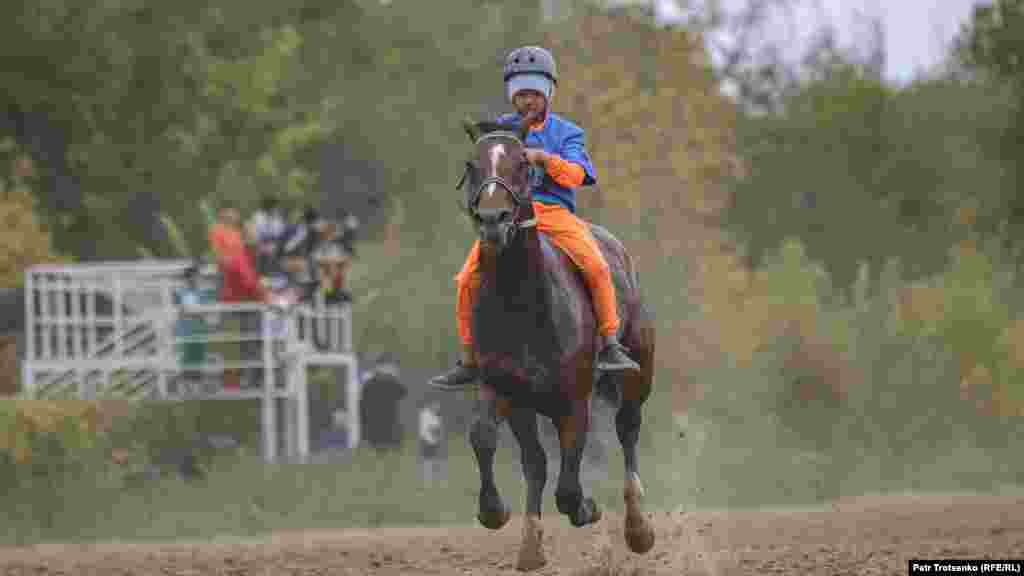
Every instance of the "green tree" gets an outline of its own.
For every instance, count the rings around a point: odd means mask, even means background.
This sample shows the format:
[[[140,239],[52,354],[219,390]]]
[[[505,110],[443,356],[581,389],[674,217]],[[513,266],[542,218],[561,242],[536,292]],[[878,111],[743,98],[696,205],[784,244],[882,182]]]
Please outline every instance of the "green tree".
[[[800,237],[813,259],[826,262],[837,286],[850,286],[861,261],[868,261],[876,272],[887,258],[898,257],[905,262],[907,275],[918,278],[945,268],[948,247],[958,240],[960,231],[953,226],[961,209],[969,206],[978,212],[975,229],[994,233],[1003,217],[1007,183],[1003,160],[991,153],[993,137],[1011,118],[1011,104],[1005,93],[985,85],[942,78],[918,81],[905,88],[889,87],[853,56],[836,54],[818,61],[801,82],[785,93],[780,114],[743,117],[738,132],[741,151],[750,163],[751,178],[735,182],[736,200],[727,217],[731,228],[747,243],[756,262],[762,254],[773,252],[787,236]]]
[[[991,150],[1002,159],[1012,180],[1004,195],[999,198],[1005,219],[1011,227],[1011,233],[1016,244],[1024,238],[1024,180],[1024,165],[1022,158],[1024,135],[1024,0],[996,0],[975,7],[969,20],[963,27],[957,40],[955,54],[960,64],[980,82],[994,81],[1003,85],[1013,94],[1013,118],[1000,130],[1001,138]]]
[[[44,174],[66,167],[82,191],[81,202],[69,202],[52,186],[43,186],[39,192],[59,246],[81,248],[95,242],[91,255],[134,256],[135,246],[150,240],[159,210],[194,225],[195,202],[206,194],[248,203],[265,190],[300,196],[310,190],[316,179],[300,160],[301,153],[333,130],[327,113],[338,104],[310,85],[307,65],[312,59],[303,34],[316,28],[319,19],[359,9],[350,1],[326,7],[322,1],[288,5],[185,1],[170,3],[141,0],[118,2],[52,0],[12,4],[0,29],[10,49],[4,51],[5,108],[13,115],[37,114],[56,130],[67,147],[58,157],[40,158]],[[324,76],[313,76],[313,82],[322,85]]]

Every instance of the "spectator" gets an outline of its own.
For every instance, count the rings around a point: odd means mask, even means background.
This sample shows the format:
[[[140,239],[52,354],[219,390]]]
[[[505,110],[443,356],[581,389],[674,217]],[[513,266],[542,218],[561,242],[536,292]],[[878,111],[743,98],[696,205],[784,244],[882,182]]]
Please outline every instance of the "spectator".
[[[287,227],[282,239],[280,253],[285,254],[309,254],[317,244],[319,239],[318,229],[321,223],[321,219],[317,210],[311,206],[307,206],[304,210],[299,221]]]
[[[319,286],[327,304],[337,304],[351,302],[352,298],[346,286],[346,275],[350,265],[350,255],[346,253],[340,244],[332,242],[317,251],[316,260],[319,267]]]
[[[304,301],[314,293],[317,284],[312,259],[312,252],[318,241],[318,236],[315,232],[314,225],[319,218],[317,212],[311,207],[306,207],[300,222],[287,227],[285,234],[280,242],[278,251],[284,261],[284,268],[293,283],[301,287]]]
[[[355,215],[346,211],[343,215],[341,222],[340,243],[353,258],[356,254],[355,249],[355,243],[357,239],[357,233],[359,229],[359,220]]]
[[[430,400],[424,404],[419,413],[419,447],[421,478],[429,486],[433,485],[435,481],[443,481],[443,458],[442,443],[444,436],[440,402],[436,400]]]
[[[255,236],[247,228],[244,248],[236,251],[233,256],[229,255],[222,263],[223,285],[222,300],[226,303],[261,302],[266,303],[291,303],[295,298],[286,293],[281,300],[275,299],[274,294],[263,285],[255,268],[256,247]],[[223,352],[225,364],[258,361],[262,358],[262,336],[261,315],[259,311],[227,312],[223,324],[225,335],[232,336],[231,341],[225,343]],[[238,390],[241,386],[241,370],[237,367],[225,369],[224,384],[225,389]]]
[[[282,254],[282,263],[288,284],[294,286],[300,294],[300,300],[306,301],[316,292],[316,284],[313,280],[313,274],[310,268],[307,256],[297,251],[293,250]]]
[[[219,267],[222,261],[243,250],[242,232],[240,226],[241,220],[239,210],[230,203],[224,203],[218,213],[218,221],[211,227],[208,240],[217,260]]]
[[[399,403],[407,394],[407,390],[400,380],[400,373],[395,358],[387,352],[380,356],[373,369],[366,374],[363,381],[362,400],[360,407],[360,418],[362,425],[362,437],[374,448],[378,450],[398,449],[401,445],[402,427],[399,418]]]
[[[281,245],[280,252],[284,262],[284,266],[292,282],[301,287],[304,301],[311,298],[320,286],[320,271],[317,260],[318,251],[331,243],[329,239],[336,234],[336,227],[321,218],[315,208],[307,206],[302,215],[300,222],[288,228]]]
[[[260,208],[252,217],[251,222],[258,246],[259,255],[257,266],[262,275],[269,276],[272,272],[273,266],[277,259],[276,251],[280,240],[283,236],[285,231],[285,220],[278,199],[268,195],[263,198]]]
[[[177,347],[182,374],[185,379],[196,381],[200,379],[203,374],[198,370],[206,363],[206,343],[201,341],[179,343]],[[204,303],[203,295],[198,285],[199,265],[195,263],[187,268],[183,274],[185,285],[175,290],[174,301],[177,306],[183,308]],[[207,334],[208,328],[204,319],[200,316],[179,311],[179,317],[175,326],[175,337],[180,338],[199,338]]]
[[[332,421],[330,426],[321,432],[318,445],[312,458],[312,462],[325,463],[336,461],[342,461],[348,453],[349,435],[348,424],[348,416],[344,409],[337,409],[332,414]]]

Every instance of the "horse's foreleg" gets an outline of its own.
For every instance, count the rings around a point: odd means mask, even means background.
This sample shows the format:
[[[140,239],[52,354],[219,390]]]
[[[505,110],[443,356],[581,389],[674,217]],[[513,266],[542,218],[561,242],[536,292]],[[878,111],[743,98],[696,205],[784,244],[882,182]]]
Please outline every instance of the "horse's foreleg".
[[[491,395],[481,399],[479,413],[470,430],[470,440],[477,462],[481,484],[477,518],[482,525],[493,530],[501,529],[510,519],[510,511],[501,498],[494,480],[494,456],[496,451],[499,426],[501,422],[498,400]]]
[[[643,488],[639,473],[637,453],[637,446],[642,418],[642,402],[637,400],[624,400],[616,415],[615,421],[617,434],[623,449],[625,469],[625,479],[624,496],[626,507],[625,536],[629,547],[635,553],[643,554],[650,550],[654,543],[654,532],[650,522],[644,513],[642,504]]]
[[[521,449],[521,463],[527,486],[526,513],[524,520],[523,535],[517,566],[520,571],[530,571],[545,566],[546,560],[543,548],[543,530],[540,518],[541,514],[543,493],[547,478],[547,459],[539,438],[536,415],[534,411],[527,409],[517,409],[510,417],[509,422]]]
[[[569,518],[573,526],[580,527],[597,522],[601,517],[601,510],[593,499],[584,495],[580,479],[582,457],[586,446],[589,426],[589,407],[586,401],[578,401],[573,404],[570,414],[561,418],[558,423],[558,429],[561,451],[561,465],[556,493],[556,505],[558,510]]]

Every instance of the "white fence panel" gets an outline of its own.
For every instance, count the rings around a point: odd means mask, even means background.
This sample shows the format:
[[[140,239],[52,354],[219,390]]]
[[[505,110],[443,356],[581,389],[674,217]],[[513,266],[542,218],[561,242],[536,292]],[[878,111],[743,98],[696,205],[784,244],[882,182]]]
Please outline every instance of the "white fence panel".
[[[183,286],[182,273],[190,264],[187,260],[36,266],[26,272],[26,356],[23,365],[23,394],[29,397],[63,397],[94,398],[110,394],[145,401],[175,401],[198,398],[224,400],[260,399],[265,458],[269,461],[278,460],[277,400],[284,400],[285,453],[288,458],[306,462],[310,451],[308,369],[315,367],[345,367],[349,448],[358,446],[360,438],[358,365],[352,340],[351,309],[347,306],[328,306],[319,298],[284,312],[261,304],[204,304],[179,306],[174,303],[174,292]],[[220,385],[226,370],[248,371],[256,385],[229,390]],[[200,361],[192,363],[186,352],[196,353]],[[203,278],[201,283],[209,284],[217,279]],[[190,325],[197,329],[190,334],[185,329]],[[249,328],[233,332],[230,328]]]

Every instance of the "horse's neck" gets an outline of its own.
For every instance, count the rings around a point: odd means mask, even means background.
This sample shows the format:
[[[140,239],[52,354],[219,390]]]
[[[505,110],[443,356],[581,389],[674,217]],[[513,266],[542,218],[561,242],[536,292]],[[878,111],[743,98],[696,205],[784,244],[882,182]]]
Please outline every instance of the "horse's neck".
[[[551,258],[552,250],[542,247],[542,240],[536,230],[530,230],[522,243],[503,252],[497,259],[482,263],[483,281],[489,286],[482,292],[476,314],[476,326],[481,330],[477,342],[483,354],[507,355],[528,366],[544,366],[546,371],[556,370],[566,351],[577,347],[575,305],[565,278],[559,267],[560,260]]]

